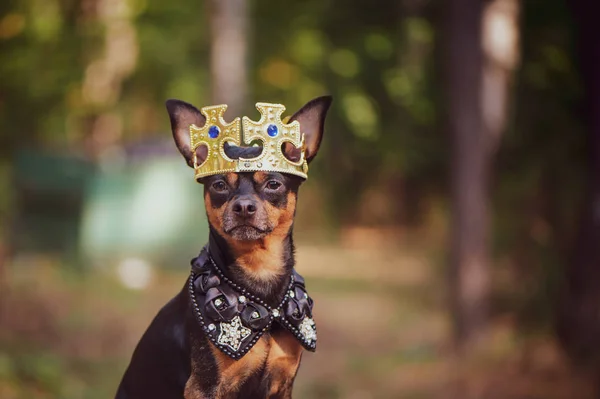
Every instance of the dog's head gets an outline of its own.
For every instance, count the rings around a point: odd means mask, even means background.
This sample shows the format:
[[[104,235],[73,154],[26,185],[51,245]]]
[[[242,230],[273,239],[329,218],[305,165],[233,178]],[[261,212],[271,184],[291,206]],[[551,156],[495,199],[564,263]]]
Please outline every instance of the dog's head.
[[[291,229],[295,212],[298,188],[304,179],[291,174],[259,171],[260,172],[229,173],[204,177],[198,181],[204,184],[204,197],[209,223],[227,242],[236,246],[248,244],[271,237],[285,237]],[[298,121],[305,140],[305,159],[309,163],[314,159],[319,149],[323,134],[324,120],[332,99],[327,96],[317,98],[309,102],[290,118],[290,122]],[[194,155],[190,148],[190,125],[204,126],[206,121],[200,111],[190,104],[177,100],[169,100],[166,104],[170,116],[173,135],[177,147],[191,167],[194,163]],[[247,159],[257,157],[262,151],[262,147],[239,147],[226,144],[224,148],[228,157],[232,159]],[[299,161],[301,156],[300,150],[287,142],[282,149],[285,156],[292,161]],[[200,165],[207,156],[206,146],[196,148],[196,160]]]

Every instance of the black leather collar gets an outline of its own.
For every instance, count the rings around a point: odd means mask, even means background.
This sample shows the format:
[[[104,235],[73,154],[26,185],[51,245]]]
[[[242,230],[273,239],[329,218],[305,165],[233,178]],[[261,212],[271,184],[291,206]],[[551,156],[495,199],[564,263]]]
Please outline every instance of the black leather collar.
[[[195,315],[209,340],[225,354],[236,360],[244,356],[270,327],[274,321],[292,333],[305,349],[315,352],[317,336],[316,328],[312,315],[313,301],[306,292],[304,279],[294,270],[291,276],[288,289],[276,308],[268,306],[260,297],[250,294],[247,290],[226,277],[205,248],[198,257],[192,260],[192,268],[189,280],[189,292]]]

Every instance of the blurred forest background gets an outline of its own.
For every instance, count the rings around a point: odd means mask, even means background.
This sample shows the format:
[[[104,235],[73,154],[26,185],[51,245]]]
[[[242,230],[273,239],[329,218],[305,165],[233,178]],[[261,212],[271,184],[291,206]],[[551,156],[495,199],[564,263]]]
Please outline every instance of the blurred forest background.
[[[191,259],[206,241],[201,185],[196,184],[172,142],[164,100],[174,97],[200,106],[229,103],[228,116],[256,116],[255,101],[284,103],[290,114],[312,98],[326,93],[335,96],[322,149],[301,192],[297,217],[298,265],[315,297],[320,338],[318,353],[305,356],[294,392],[300,398],[565,398],[599,398],[600,392],[600,45],[599,4],[593,0],[307,0],[295,2],[256,0],[3,0],[0,9],[0,398],[107,398],[114,393],[135,344],[157,310],[182,287]]]

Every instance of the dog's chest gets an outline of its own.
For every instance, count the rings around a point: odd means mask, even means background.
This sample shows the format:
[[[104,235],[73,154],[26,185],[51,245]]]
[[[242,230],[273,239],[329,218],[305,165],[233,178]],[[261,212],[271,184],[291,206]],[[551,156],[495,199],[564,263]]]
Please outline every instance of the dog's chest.
[[[278,329],[267,336],[263,336],[245,356],[238,360],[234,360],[225,355],[215,347],[211,348],[216,360],[218,371],[218,384],[215,390],[215,398],[225,398],[236,397],[240,394],[245,397],[269,397],[274,395],[278,397],[291,397],[292,384],[299,366],[303,348],[288,331]]]

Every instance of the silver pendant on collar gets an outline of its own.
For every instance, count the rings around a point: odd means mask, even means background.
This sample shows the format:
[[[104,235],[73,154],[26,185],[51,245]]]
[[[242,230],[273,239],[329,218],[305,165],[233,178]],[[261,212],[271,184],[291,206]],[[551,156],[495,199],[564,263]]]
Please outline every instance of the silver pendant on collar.
[[[300,332],[306,342],[312,342],[317,340],[317,335],[315,323],[313,319],[306,316],[301,323],[299,327]]]
[[[251,330],[243,326],[240,317],[236,316],[229,322],[220,322],[220,333],[218,339],[219,344],[228,346],[232,350],[236,352],[238,351],[241,345],[243,340],[247,338],[251,334]]]

